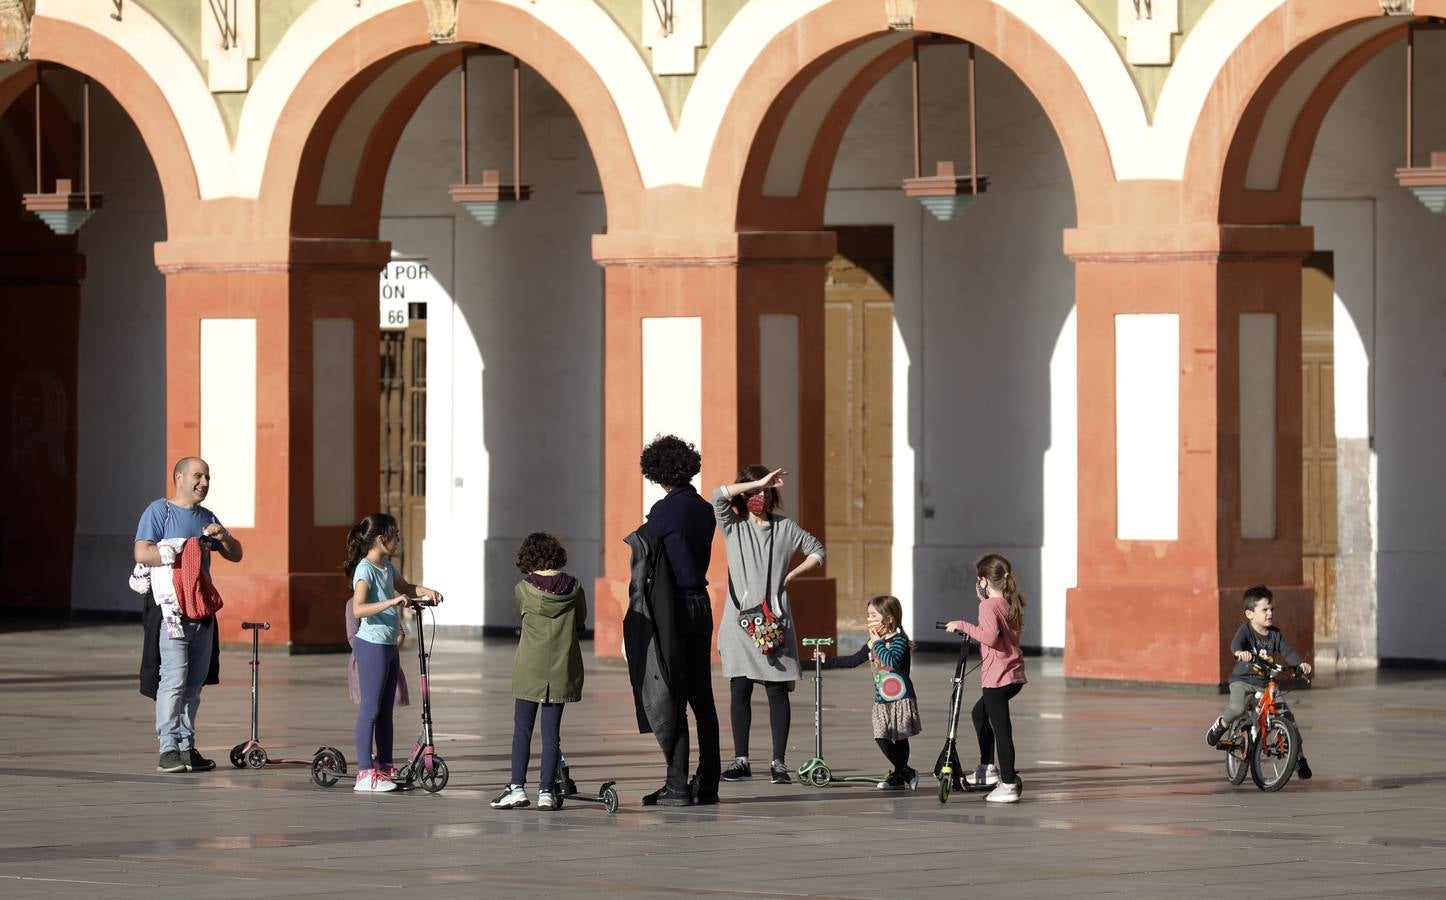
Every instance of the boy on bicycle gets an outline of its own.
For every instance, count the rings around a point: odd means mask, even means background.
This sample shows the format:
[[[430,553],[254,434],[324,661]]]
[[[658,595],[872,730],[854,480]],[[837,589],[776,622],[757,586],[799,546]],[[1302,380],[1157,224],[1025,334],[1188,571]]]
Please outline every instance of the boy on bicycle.
[[[1288,643],[1279,629],[1273,626],[1274,609],[1272,592],[1263,584],[1246,589],[1243,596],[1243,605],[1246,622],[1240,626],[1231,643],[1231,652],[1238,659],[1229,679],[1229,700],[1223,713],[1206,732],[1206,743],[1212,747],[1219,747],[1221,739],[1232,723],[1245,715],[1248,701],[1257,692],[1265,689],[1265,680],[1251,669],[1250,662],[1255,655],[1265,655],[1299,668],[1308,676],[1312,669]]]

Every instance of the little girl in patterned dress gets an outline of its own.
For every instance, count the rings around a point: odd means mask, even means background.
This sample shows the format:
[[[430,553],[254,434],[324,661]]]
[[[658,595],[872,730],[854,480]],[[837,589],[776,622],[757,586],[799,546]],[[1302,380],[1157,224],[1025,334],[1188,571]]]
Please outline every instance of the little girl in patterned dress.
[[[868,661],[874,673],[875,701],[872,713],[873,732],[876,742],[892,766],[892,772],[876,786],[881,790],[917,789],[917,772],[908,765],[910,753],[909,738],[922,732],[915,692],[910,677],[913,644],[902,629],[902,606],[897,597],[881,594],[869,601],[866,612],[869,636],[867,643],[851,656],[828,659],[821,650],[815,649],[815,657],[823,661],[823,668],[854,668]]]

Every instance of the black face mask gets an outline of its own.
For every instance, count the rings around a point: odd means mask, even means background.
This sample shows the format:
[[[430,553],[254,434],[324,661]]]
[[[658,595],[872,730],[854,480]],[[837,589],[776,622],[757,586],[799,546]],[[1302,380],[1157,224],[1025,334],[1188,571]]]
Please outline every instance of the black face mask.
[[[988,593],[985,587],[976,580],[976,593],[981,601],[988,599]]]

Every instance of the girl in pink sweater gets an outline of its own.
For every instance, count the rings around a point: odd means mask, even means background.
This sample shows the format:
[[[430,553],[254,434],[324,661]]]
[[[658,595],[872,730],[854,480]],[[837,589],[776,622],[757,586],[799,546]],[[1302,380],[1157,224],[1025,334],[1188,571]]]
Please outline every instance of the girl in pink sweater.
[[[1022,785],[1015,769],[1015,755],[1008,703],[1026,684],[1023,659],[1019,644],[1025,601],[1019,590],[1010,562],[999,554],[990,554],[979,560],[976,569],[976,590],[980,599],[977,626],[961,619],[947,624],[949,631],[968,635],[980,644],[982,696],[971,712],[980,747],[980,763],[974,774],[965,778],[972,784],[998,784],[985,800],[1004,803],[1018,802]],[[997,745],[998,768],[993,764]]]

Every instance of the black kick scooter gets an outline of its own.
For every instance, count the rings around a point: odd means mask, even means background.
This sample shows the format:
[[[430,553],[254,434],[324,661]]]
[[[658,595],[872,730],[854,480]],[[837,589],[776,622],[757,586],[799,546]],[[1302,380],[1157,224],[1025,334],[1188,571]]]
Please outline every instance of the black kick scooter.
[[[271,758],[260,742],[258,734],[259,702],[259,632],[270,629],[270,622],[242,622],[242,629],[252,633],[251,670],[251,698],[250,739],[231,748],[228,761],[237,769],[246,768],[261,769],[269,765],[292,765],[315,766],[317,762],[324,759],[328,765],[344,774],[346,770],[346,760],[340,751],[333,747],[321,746],[309,760]]]
[[[960,718],[968,652],[971,640],[967,635],[961,635],[961,649],[953,679],[949,724],[945,745],[936,762],[933,773],[939,782],[938,797],[940,804],[946,803],[952,790],[978,791],[987,790],[992,786],[981,784],[972,784],[964,778],[964,770],[959,758],[956,741],[957,727]],[[944,621],[936,621],[935,628],[945,630],[948,623]]]

